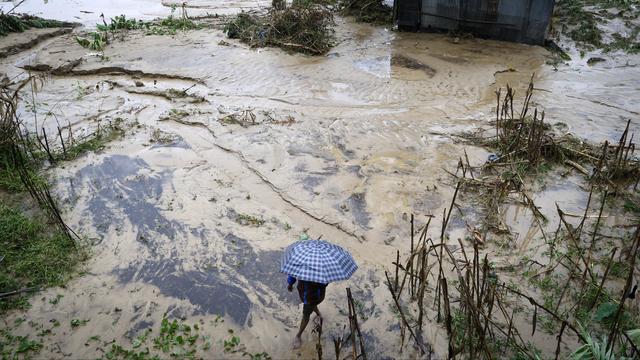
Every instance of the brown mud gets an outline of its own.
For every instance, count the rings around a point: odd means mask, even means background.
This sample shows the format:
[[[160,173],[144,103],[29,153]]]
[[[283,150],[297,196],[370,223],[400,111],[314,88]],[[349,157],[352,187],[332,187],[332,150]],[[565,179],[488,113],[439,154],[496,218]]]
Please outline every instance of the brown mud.
[[[395,259],[395,249],[408,252],[407,214],[441,215],[452,195],[451,180],[443,169],[453,169],[466,148],[473,166],[486,162],[487,151],[455,141],[454,133],[485,125],[494,117],[496,89],[509,83],[522,95],[533,73],[536,85],[535,101],[546,109],[548,123],[562,122],[568,131],[596,142],[615,139],[631,117],[631,130],[639,131],[640,57],[629,57],[592,67],[576,62],[555,69],[545,63],[553,55],[539,47],[476,39],[453,40],[445,35],[401,33],[337,18],[338,45],[325,57],[292,55],[276,49],[253,50],[213,28],[179,33],[174,36],[146,36],[135,31],[109,45],[101,55],[79,47],[72,34],[63,34],[0,60],[0,70],[10,78],[23,76],[23,71],[51,71],[49,77],[34,99],[26,96],[19,111],[31,129],[63,127],[79,139],[120,118],[127,126],[126,135],[99,153],[92,153],[48,171],[68,224],[91,241],[92,257],[83,273],[64,288],[48,289],[33,297],[30,311],[12,313],[2,320],[7,327],[20,316],[47,327],[54,318],[63,324],[45,338],[41,357],[101,357],[103,345],[86,341],[93,335],[123,343],[146,328],[158,326],[164,316],[205,323],[217,343],[201,357],[222,356],[221,341],[232,327],[251,351],[265,351],[275,358],[316,356],[309,329],[300,352],[289,350],[300,317],[297,297],[286,292],[285,277],[278,272],[281,251],[304,232],[339,244],[352,252],[360,267],[351,280],[330,285],[323,305],[325,354],[331,355],[331,336],[341,336],[348,317],[344,287],[350,286],[361,306],[360,325],[369,348],[381,358],[398,357],[398,321],[393,312],[383,273]],[[581,213],[588,195],[581,181],[569,176],[533,193],[542,212],[553,220],[556,202],[568,212]],[[501,266],[517,263],[524,254],[534,258],[541,250],[535,233],[529,233],[534,218],[516,205],[506,209],[505,220],[517,236],[518,252],[495,249]],[[189,1],[187,7],[202,14],[225,13],[264,6],[261,2]],[[138,1],[126,4],[130,14],[141,18],[167,15],[169,2]],[[425,336],[438,358],[446,355],[446,332],[432,317],[427,319]],[[101,12],[115,17],[118,0],[103,9],[85,2],[79,8],[93,11],[76,20],[87,24]],[[249,127],[222,121],[226,116],[247,111],[256,116]],[[46,5],[30,5],[45,17],[57,18],[59,9],[56,1]],[[450,237],[453,245],[466,224],[453,223]],[[11,331],[20,334],[34,332],[27,321]],[[91,319],[80,329],[70,327],[72,318]],[[550,336],[536,335],[535,344],[548,351],[545,342]],[[238,221],[240,214],[260,220],[250,223]],[[226,320],[222,325],[212,322],[219,314]],[[56,305],[47,300],[64,295]]]

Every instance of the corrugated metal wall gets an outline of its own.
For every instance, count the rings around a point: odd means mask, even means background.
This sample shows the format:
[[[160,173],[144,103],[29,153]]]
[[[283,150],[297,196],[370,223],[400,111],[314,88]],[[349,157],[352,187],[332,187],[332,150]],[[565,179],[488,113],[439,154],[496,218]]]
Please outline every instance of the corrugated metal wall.
[[[454,30],[470,32],[482,36],[512,41],[538,44],[542,44],[546,38],[549,22],[552,15],[555,0],[394,0],[394,16],[399,27],[417,30],[418,28],[429,29]]]

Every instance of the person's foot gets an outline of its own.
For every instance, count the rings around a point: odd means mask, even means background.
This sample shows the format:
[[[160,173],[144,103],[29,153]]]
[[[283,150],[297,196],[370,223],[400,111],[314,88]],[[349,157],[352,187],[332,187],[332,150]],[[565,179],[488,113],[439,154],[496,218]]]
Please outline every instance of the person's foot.
[[[299,349],[301,346],[301,342],[302,342],[300,337],[298,336],[296,336],[293,343],[293,349]]]

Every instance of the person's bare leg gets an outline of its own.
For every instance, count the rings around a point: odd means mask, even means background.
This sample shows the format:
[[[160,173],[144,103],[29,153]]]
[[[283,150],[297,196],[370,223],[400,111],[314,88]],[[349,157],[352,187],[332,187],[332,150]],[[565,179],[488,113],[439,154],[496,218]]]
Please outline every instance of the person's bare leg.
[[[301,321],[299,330],[294,340],[293,349],[298,349],[301,345],[301,336],[305,329],[309,321],[310,315],[304,316],[304,313]]]
[[[323,320],[321,319],[323,319],[321,314],[317,306],[316,306],[313,311],[317,314],[316,318],[314,318],[314,322],[321,321]]]

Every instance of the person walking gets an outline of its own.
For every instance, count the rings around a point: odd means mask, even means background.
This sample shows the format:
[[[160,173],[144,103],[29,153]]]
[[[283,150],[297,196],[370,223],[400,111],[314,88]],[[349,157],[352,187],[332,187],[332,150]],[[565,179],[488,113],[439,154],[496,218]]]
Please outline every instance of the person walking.
[[[302,318],[298,332],[294,340],[293,348],[298,349],[301,345],[301,336],[307,326],[312,312],[316,313],[314,320],[315,323],[322,323],[322,316],[317,306],[325,299],[325,291],[328,284],[325,284],[302,280],[298,281],[295,277],[289,275],[287,279],[288,284],[287,288],[289,292],[293,292],[293,285],[298,282],[297,288],[300,300],[303,304]]]
[[[288,275],[287,280],[289,293],[293,291],[293,285],[297,282],[298,294],[303,305],[303,314],[298,332],[294,340],[293,348],[297,349],[301,346],[303,333],[309,321],[312,312],[316,313],[315,321],[322,323],[322,316],[317,306],[325,299],[326,288],[330,282],[348,279],[357,270],[357,266],[352,256],[341,247],[323,240],[302,240],[289,245],[283,255],[280,271]]]

